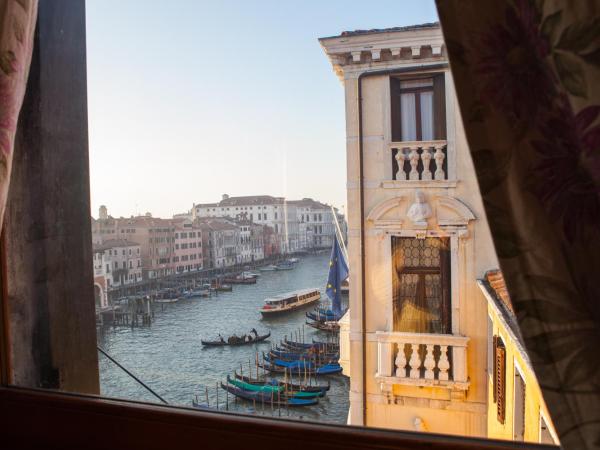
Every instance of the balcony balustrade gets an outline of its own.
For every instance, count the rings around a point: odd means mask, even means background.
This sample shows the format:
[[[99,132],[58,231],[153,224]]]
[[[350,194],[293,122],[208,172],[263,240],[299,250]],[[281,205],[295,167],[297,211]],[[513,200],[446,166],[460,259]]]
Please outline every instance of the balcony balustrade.
[[[468,389],[469,383],[467,372],[467,349],[468,337],[454,335],[396,332],[384,332],[378,331],[376,334],[378,346],[378,360],[376,377],[384,389],[396,384],[405,385],[446,387],[451,389],[464,390]]]
[[[419,181],[448,180],[447,142],[444,140],[438,140],[434,141],[422,141],[394,142],[389,145],[392,152],[392,162],[394,179],[398,181]]]

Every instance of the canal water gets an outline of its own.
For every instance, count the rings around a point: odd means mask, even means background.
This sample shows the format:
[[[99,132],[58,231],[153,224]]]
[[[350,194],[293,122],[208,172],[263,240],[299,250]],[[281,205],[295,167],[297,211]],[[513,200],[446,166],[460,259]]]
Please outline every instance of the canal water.
[[[232,292],[222,292],[210,298],[190,299],[171,304],[155,305],[155,317],[151,326],[131,328],[123,326],[101,328],[98,332],[98,343],[113,357],[171,404],[181,406],[190,406],[195,395],[205,402],[207,387],[210,405],[216,405],[218,391],[220,409],[225,409],[226,393],[216,385],[241,368],[246,375],[250,366],[254,375],[256,352],[268,351],[272,343],[277,343],[286,336],[295,337],[303,333],[307,343],[312,339],[327,340],[326,334],[305,325],[305,313],[310,307],[275,318],[263,319],[259,311],[266,297],[302,288],[320,288],[323,302],[327,299],[324,289],[328,273],[329,254],[301,257],[294,270],[269,272],[263,272],[255,285],[235,285]],[[229,410],[268,416],[337,423],[347,423],[349,379],[342,375],[318,378],[320,383],[332,382],[330,392],[315,406],[271,411],[271,405],[256,405],[234,400],[229,394]],[[101,389],[102,396],[152,402],[159,402],[156,398],[105,357],[99,354]],[[216,339],[219,333],[226,337],[230,335],[249,333],[253,327],[262,335],[271,330],[270,341],[247,346],[202,348],[201,339]]]

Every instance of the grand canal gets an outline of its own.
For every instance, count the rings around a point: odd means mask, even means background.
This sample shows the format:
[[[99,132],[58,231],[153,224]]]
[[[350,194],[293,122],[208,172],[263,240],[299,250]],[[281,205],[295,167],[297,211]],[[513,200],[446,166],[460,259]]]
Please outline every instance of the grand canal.
[[[306,341],[313,339],[326,340],[325,334],[304,325],[306,308],[278,318],[262,319],[259,309],[266,297],[297,289],[313,287],[320,288],[323,295],[328,271],[328,254],[303,257],[292,271],[263,272],[255,285],[234,286],[233,292],[224,292],[210,298],[182,300],[176,303],[155,306],[155,319],[150,327],[105,327],[98,330],[98,343],[110,354],[171,404],[189,407],[195,394],[204,401],[207,388],[210,404],[215,406],[218,392],[220,408],[224,410],[226,401],[225,391],[215,387],[241,366],[246,375],[250,365],[254,374],[256,352],[267,351],[272,343],[277,343],[285,336],[304,333]],[[271,411],[270,405],[256,405],[255,414],[339,423],[346,423],[349,404],[348,397],[349,379],[342,375],[321,377],[320,382],[331,381],[331,388],[327,396],[311,407]],[[100,355],[101,392],[104,396],[152,402],[157,402],[156,398],[105,357]],[[239,347],[203,348],[200,339],[214,339],[220,333],[224,336],[247,333],[253,328],[263,335],[269,329],[272,334],[269,342]],[[252,404],[236,402],[229,396],[229,411],[252,412]]]

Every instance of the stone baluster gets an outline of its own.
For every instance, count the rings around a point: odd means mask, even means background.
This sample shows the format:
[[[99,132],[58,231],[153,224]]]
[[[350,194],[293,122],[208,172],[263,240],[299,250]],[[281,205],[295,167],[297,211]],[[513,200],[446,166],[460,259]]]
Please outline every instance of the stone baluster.
[[[423,170],[421,178],[423,180],[432,180],[432,173],[430,169],[429,170],[430,163],[432,156],[430,152],[430,148],[424,146],[423,149],[422,156],[421,154],[421,159],[423,163]]]
[[[404,170],[404,164],[406,157],[405,152],[404,154],[404,149],[398,148],[395,156],[398,166],[398,170],[395,175],[395,179],[398,180],[402,180],[402,181],[406,180],[406,174]]]
[[[449,374],[448,374],[450,366],[447,353],[448,349],[448,345],[441,345],[440,348],[441,352],[438,364],[439,372],[438,379],[441,381],[447,381],[449,378]]]
[[[439,145],[435,146],[435,150],[434,158],[436,163],[435,180],[445,180],[445,173],[443,169],[443,164],[445,157],[443,150],[443,145]]]
[[[395,359],[396,372],[396,377],[402,378],[406,378],[406,366],[407,362],[405,352],[405,343],[401,341],[397,343],[398,349],[397,355]]]
[[[424,361],[425,373],[425,379],[434,380],[434,374],[435,362],[433,352],[434,348],[434,344],[426,344],[426,353]]]
[[[417,147],[411,147],[410,150],[409,157],[411,169],[409,175],[409,180],[419,180],[419,174],[417,170],[418,163],[419,159],[419,155],[417,151]]]
[[[420,378],[420,373],[421,359],[419,353],[419,344],[410,344],[412,349],[412,353],[409,361],[410,373],[410,378],[415,379]]]

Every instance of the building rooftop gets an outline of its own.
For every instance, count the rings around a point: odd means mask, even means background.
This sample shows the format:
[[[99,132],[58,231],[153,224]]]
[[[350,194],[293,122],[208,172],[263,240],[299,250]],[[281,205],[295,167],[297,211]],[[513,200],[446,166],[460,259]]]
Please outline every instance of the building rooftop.
[[[214,207],[237,206],[271,205],[272,204],[283,204],[285,200],[283,197],[275,197],[268,195],[256,195],[252,196],[241,196],[224,198],[224,199],[217,203],[196,204],[195,207]]]
[[[481,280],[481,284],[493,300],[497,308],[500,312],[505,322],[517,339],[519,344],[524,347],[524,341],[521,333],[510,297],[501,271],[497,269],[486,272],[484,279]]]
[[[291,200],[287,202],[288,204],[303,207],[309,207],[315,209],[330,209],[330,206],[326,204],[316,201],[311,198],[304,198],[301,200]]]
[[[361,35],[394,32],[399,32],[412,31],[430,28],[439,28],[440,26],[439,22],[430,22],[432,23],[427,23],[411,25],[407,26],[376,29],[362,30],[344,31],[338,36],[331,36],[334,37],[341,37]]]
[[[111,239],[113,240],[108,240],[101,244],[93,244],[93,252],[98,252],[110,249],[115,248],[131,247],[140,246],[140,244],[130,241],[123,239]]]

